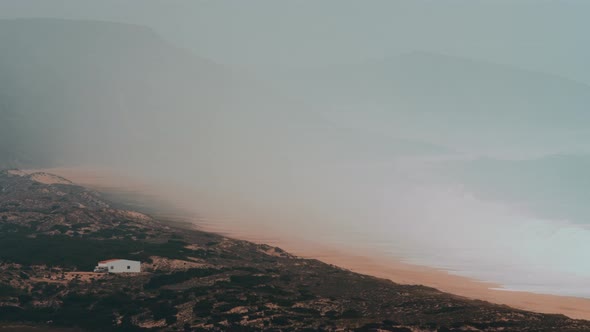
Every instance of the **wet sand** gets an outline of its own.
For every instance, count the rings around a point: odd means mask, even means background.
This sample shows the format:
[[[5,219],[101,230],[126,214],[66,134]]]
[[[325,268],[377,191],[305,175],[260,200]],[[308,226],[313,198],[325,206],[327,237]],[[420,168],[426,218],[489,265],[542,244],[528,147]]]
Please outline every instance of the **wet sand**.
[[[163,201],[163,205],[146,212],[154,214],[154,210],[160,210],[156,217],[178,220],[188,223],[193,222],[197,229],[220,233],[236,238],[277,246],[301,257],[313,258],[357,272],[391,280],[398,283],[424,285],[436,288],[442,291],[470,298],[483,300],[535,312],[564,314],[570,317],[590,320],[590,299],[501,290],[501,285],[483,282],[431,268],[404,263],[401,258],[387,257],[376,254],[368,249],[347,249],[345,244],[337,248],[319,243],[284,232],[254,223],[234,223],[230,221],[208,222],[191,211],[193,197],[187,195],[177,188],[167,188],[161,185],[147,184],[137,179],[122,176],[106,169],[86,168],[57,168],[42,170],[64,177],[78,184],[90,187],[98,191],[118,193],[129,196],[140,196],[152,202]]]

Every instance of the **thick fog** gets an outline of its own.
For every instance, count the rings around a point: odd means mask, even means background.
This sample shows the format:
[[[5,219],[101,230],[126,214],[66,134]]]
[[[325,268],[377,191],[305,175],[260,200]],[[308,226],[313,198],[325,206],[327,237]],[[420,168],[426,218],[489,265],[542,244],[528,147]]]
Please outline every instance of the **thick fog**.
[[[425,2],[369,2],[338,2],[287,4],[255,1],[249,6],[226,2],[173,2],[167,11],[151,2],[133,12],[126,4],[117,8],[94,5],[86,9],[65,0],[49,6],[33,1],[0,3],[0,75],[0,166],[4,168],[103,167],[179,190],[176,198],[212,223],[255,229],[280,236],[292,235],[331,245],[366,250],[448,269],[520,289],[588,296],[579,287],[590,272],[584,256],[590,239],[590,211],[584,199],[590,194],[590,133],[589,129],[590,76],[586,77],[579,55],[587,52],[575,1],[556,10],[531,2],[489,4],[456,1],[438,14]],[[540,27],[544,19],[557,19],[555,30]],[[497,19],[474,22],[486,11]],[[565,46],[579,53],[566,60]],[[556,287],[566,279],[571,288]],[[453,16],[459,21],[445,26]]]

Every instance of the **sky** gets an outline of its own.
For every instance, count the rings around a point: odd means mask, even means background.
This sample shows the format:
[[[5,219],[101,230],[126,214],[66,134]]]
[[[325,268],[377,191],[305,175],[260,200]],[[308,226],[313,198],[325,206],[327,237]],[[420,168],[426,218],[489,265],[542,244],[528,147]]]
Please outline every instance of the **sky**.
[[[224,0],[188,1],[171,0],[167,1],[141,0],[114,1],[62,0],[0,0],[0,18],[29,17],[48,17],[104,20],[133,23],[150,26],[168,39],[193,51],[197,54],[224,63],[260,68],[272,66],[311,67],[340,63],[361,63],[418,50],[472,58],[557,74],[590,84],[590,71],[586,62],[590,55],[590,38],[586,32],[590,27],[585,13],[590,9],[590,2],[579,0],[555,1],[529,0],[513,1],[503,0],[495,1],[467,0],[431,1],[423,0],[401,1],[375,0],[363,1],[345,0],[301,1],[269,0],[234,1]]]

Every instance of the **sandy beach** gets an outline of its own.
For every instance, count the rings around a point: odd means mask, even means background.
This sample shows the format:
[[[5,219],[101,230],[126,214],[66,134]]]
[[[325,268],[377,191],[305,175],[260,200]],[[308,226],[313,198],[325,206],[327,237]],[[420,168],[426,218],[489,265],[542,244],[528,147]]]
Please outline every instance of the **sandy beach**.
[[[373,253],[368,249],[363,251],[332,247],[269,229],[248,225],[248,227],[236,227],[223,223],[208,223],[202,220],[194,220],[198,229],[220,233],[236,238],[278,246],[298,256],[309,258],[313,258],[357,272],[391,280],[398,283],[426,285],[456,295],[502,304],[521,309],[538,312],[563,314],[573,318],[590,320],[590,299],[501,290],[501,285],[483,282],[431,268],[404,263],[402,258],[386,257]],[[137,179],[129,179],[104,169],[82,168],[56,168],[41,170],[61,176],[81,185],[90,187],[99,191],[122,191],[139,194],[154,200],[163,199],[168,202],[174,202],[175,206],[171,209],[166,209],[169,215],[176,207],[180,211],[171,217],[190,222],[192,217],[188,213],[190,205],[186,205],[187,209],[183,209],[183,204],[190,204],[186,197],[181,198],[179,190],[146,184]]]

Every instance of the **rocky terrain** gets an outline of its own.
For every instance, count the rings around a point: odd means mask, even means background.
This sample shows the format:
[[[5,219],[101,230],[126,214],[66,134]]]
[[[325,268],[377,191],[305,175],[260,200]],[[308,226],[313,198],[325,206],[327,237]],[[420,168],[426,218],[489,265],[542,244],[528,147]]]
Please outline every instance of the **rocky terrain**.
[[[29,174],[17,171],[0,171],[0,331],[268,331],[532,331],[590,331],[590,322],[570,319],[564,316],[533,313],[463,298],[422,286],[396,284],[390,281],[358,274],[314,260],[298,258],[277,248],[224,237],[220,235],[187,229],[156,220],[145,214],[116,207],[99,194],[47,173]],[[141,260],[143,272],[132,274],[103,274],[90,272],[97,262],[109,258]]]

